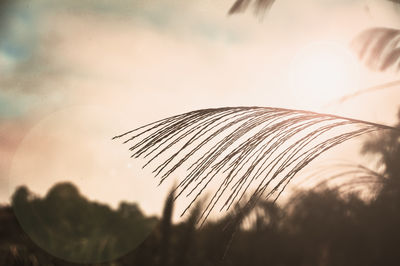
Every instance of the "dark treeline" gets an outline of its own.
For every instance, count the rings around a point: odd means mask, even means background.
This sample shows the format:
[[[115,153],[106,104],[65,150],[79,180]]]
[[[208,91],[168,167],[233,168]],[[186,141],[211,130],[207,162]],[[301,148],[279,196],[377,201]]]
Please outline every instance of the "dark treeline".
[[[81,265],[60,258],[84,262],[100,261],[89,265],[202,265],[333,265],[348,266],[384,265],[400,265],[400,138],[397,132],[387,132],[367,141],[362,148],[363,152],[379,156],[382,170],[373,181],[370,177],[366,182],[375,182],[376,192],[370,201],[363,200],[356,194],[343,194],[341,188],[327,188],[297,193],[284,207],[267,201],[261,201],[243,218],[243,225],[235,234],[231,242],[232,231],[229,227],[229,221],[236,219],[227,215],[218,221],[209,222],[197,230],[195,225],[201,206],[196,206],[183,222],[176,224],[170,222],[174,205],[171,194],[166,200],[162,218],[146,217],[138,205],[131,203],[122,203],[116,211],[105,205],[87,200],[74,185],[67,183],[57,184],[42,198],[36,197],[25,187],[21,187],[14,193],[11,206],[2,207],[0,213],[0,265]]]

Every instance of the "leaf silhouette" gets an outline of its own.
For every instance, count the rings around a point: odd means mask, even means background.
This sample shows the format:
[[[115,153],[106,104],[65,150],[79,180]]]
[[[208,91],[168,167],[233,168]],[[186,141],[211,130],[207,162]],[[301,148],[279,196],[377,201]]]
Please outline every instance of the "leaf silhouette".
[[[254,0],[256,1],[248,0],[236,0],[228,12],[229,15],[235,14],[243,12],[248,8],[252,1],[253,3],[253,7],[254,7],[253,11],[255,15],[260,16],[262,17],[268,9],[270,9],[273,4],[274,4],[275,0]]]
[[[187,167],[187,174],[176,186],[176,197],[186,196],[190,202],[182,214],[183,215],[206,190],[214,190],[213,195],[204,206],[198,222],[202,224],[214,210],[228,210],[243,199],[244,195],[250,192],[251,197],[246,204],[253,206],[260,197],[272,198],[276,200],[295,175],[317,157],[326,151],[345,141],[369,132],[386,129],[398,130],[388,126],[331,115],[299,110],[265,107],[226,107],[220,108],[198,110],[163,119],[114,137],[124,139],[123,143],[131,144],[132,157],[148,159],[144,166],[155,163],[156,167],[153,172],[160,180],[160,184],[179,168]]]
[[[339,103],[342,103],[346,101],[350,100],[362,95],[388,89],[395,88],[400,86],[400,80],[395,80],[393,81],[392,81],[373,86],[358,90],[353,93],[347,94],[341,97],[333,102],[331,102],[335,104]]]
[[[375,70],[384,71],[388,69],[393,66],[398,70],[400,67],[400,30],[398,29],[377,27],[365,30],[358,35],[353,41],[352,45],[354,48],[360,59],[364,61],[368,67]]]
[[[371,196],[381,189],[382,185],[388,181],[388,177],[369,168],[363,165],[347,162],[341,162],[339,163],[332,163],[320,165],[319,167],[314,167],[313,172],[307,173],[307,177],[302,180],[298,185],[307,183],[312,184],[314,189],[318,189],[320,188],[324,189],[328,187],[336,190],[342,194],[345,194],[357,192],[375,192],[369,195]]]

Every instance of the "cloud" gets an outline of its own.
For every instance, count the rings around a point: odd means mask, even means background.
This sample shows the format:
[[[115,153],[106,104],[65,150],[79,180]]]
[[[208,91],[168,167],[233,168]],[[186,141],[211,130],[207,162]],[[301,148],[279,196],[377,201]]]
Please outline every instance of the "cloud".
[[[92,152],[105,154],[101,162],[92,163],[95,173],[89,183],[91,192],[99,197],[106,193],[107,185],[103,190],[95,184],[101,177],[101,169],[109,177],[114,172],[102,167],[114,162],[116,170],[124,168],[121,174],[129,181],[133,174],[120,165],[122,159],[118,150],[111,155],[107,146],[110,138],[115,134],[170,115],[206,107],[245,105],[275,106],[294,108],[302,103],[290,93],[285,85],[287,66],[299,47],[329,35],[339,36],[343,42],[352,37],[360,26],[354,27],[347,22],[354,17],[355,6],[349,11],[346,7],[327,10],[323,4],[313,5],[324,1],[306,1],[307,6],[301,7],[289,1],[278,1],[262,24],[250,14],[227,18],[226,13],[233,1],[183,1],[144,0],[140,1],[116,0],[112,1],[100,0],[62,0],[58,1],[38,0],[18,7],[24,11],[8,13],[16,16],[28,11],[32,13],[32,33],[20,29],[20,36],[9,29],[8,38],[31,48],[28,54],[20,59],[4,49],[0,51],[0,59],[9,71],[0,74],[0,123],[13,124],[13,128],[0,126],[1,141],[11,145],[5,154],[6,162],[0,166],[0,171],[7,168],[20,141],[11,139],[11,135],[26,136],[39,121],[54,111],[73,105],[100,105],[103,111],[90,113],[84,122],[92,126],[94,121],[107,129],[107,133],[96,137],[96,142],[88,141],[93,135],[78,136],[74,124],[54,133],[61,141],[44,145],[40,140],[48,135],[38,134],[31,139],[32,143],[42,143],[44,147],[24,147],[32,158],[46,151],[68,171],[72,171],[68,165],[62,165],[63,159],[58,151],[68,150],[64,160],[76,160],[78,152],[84,157],[90,158]],[[83,176],[90,171],[77,163],[74,174]],[[53,121],[68,124],[71,120],[66,111],[63,120],[56,116]],[[48,187],[51,180],[40,180],[43,188]],[[321,16],[326,19],[319,28],[315,26]],[[357,12],[356,23],[361,25],[366,20],[358,21],[361,15]],[[129,186],[124,186],[126,196],[131,193]],[[47,164],[36,165],[45,172]],[[81,137],[83,144],[72,146]],[[42,132],[49,133],[50,128],[45,126]],[[99,146],[99,139],[104,140],[106,144]],[[74,117],[82,117],[79,112]]]
[[[8,1],[2,0],[1,8],[2,8],[1,18],[0,39],[0,54],[3,58],[7,58],[7,61],[2,60],[3,64],[0,61],[0,71],[4,72],[11,71],[19,63],[28,60],[35,50],[37,30],[37,9],[32,6],[28,6],[24,5],[24,1]]]
[[[156,30],[165,31],[169,33],[198,35],[207,38],[215,38],[215,35],[222,36],[228,40],[238,38],[240,34],[234,27],[228,28],[226,22],[226,14],[231,1],[223,1],[219,4],[214,1],[206,0],[201,2],[195,1],[171,0],[167,1],[161,0],[116,0],[112,1],[102,0],[84,0],[80,1],[74,0],[61,0],[56,2],[48,0],[40,0],[41,8],[47,12],[52,12],[68,14],[75,16],[88,17],[95,17],[100,20],[107,21],[112,21],[121,20],[125,23],[130,23],[140,27],[151,27]]]
[[[80,52],[79,42],[85,39],[98,38],[99,34],[106,33],[106,43],[120,37],[113,33],[120,33],[129,36],[131,40],[135,40],[134,33],[144,31],[157,32],[165,39],[189,40],[193,43],[203,40],[207,42],[236,42],[242,38],[240,31],[232,25],[228,27],[223,22],[226,16],[218,17],[210,6],[203,6],[199,9],[192,1],[181,1],[177,0],[167,1],[134,1],[122,0],[108,1],[104,0],[88,1],[62,0],[58,1],[42,0],[26,2],[22,1],[1,0],[3,26],[0,33],[0,97],[4,100],[10,101],[0,109],[0,117],[26,114],[38,107],[45,107],[50,100],[51,105],[67,103],[68,94],[74,94],[69,86],[69,80],[84,80],[92,77],[91,68],[96,64],[82,68],[78,61],[70,61],[68,54],[76,54],[85,58],[84,52]],[[62,51],[64,44],[77,42],[76,47],[68,47],[69,51]],[[121,49],[116,46],[123,44],[117,41],[112,49]],[[114,53],[114,51],[98,50],[99,53]],[[225,14],[225,8],[220,8],[217,13]],[[103,48],[100,42],[97,47]],[[106,63],[108,56],[104,54]],[[72,29],[71,25],[77,26]],[[86,31],[81,30],[82,26]]]

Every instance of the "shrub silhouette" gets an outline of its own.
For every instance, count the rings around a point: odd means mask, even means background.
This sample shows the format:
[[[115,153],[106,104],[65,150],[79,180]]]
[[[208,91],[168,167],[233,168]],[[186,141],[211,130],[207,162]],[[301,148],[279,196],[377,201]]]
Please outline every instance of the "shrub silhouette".
[[[96,262],[107,261],[119,257],[137,247],[147,236],[157,222],[157,218],[145,216],[136,204],[122,202],[117,210],[113,210],[107,205],[89,201],[79,193],[77,187],[70,183],[59,183],[52,187],[44,198],[35,197],[26,187],[19,187],[13,195],[12,206],[22,227],[35,243],[53,255],[66,260],[80,262]]]

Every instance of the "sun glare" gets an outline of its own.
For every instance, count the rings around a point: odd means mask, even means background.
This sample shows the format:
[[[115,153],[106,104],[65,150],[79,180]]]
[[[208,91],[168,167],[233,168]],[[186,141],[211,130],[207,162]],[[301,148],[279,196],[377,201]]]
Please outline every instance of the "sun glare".
[[[296,99],[301,99],[301,104],[305,107],[311,108],[320,107],[331,102],[336,99],[353,91],[357,88],[358,78],[358,72],[356,59],[347,48],[335,43],[329,42],[318,42],[304,47],[298,51],[292,62],[290,70],[290,77],[292,96]]]

